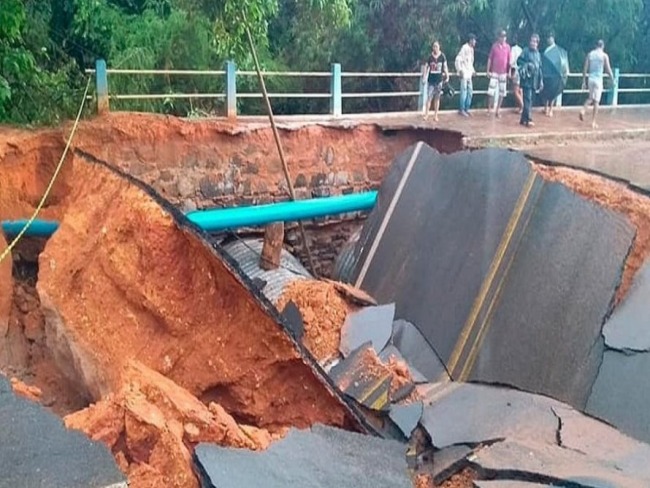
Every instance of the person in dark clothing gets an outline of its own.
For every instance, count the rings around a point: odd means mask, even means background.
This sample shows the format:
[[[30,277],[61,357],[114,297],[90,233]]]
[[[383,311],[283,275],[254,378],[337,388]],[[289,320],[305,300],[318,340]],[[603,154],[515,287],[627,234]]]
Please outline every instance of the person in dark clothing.
[[[529,46],[524,49],[520,57],[518,58],[517,63],[520,79],[520,83],[523,90],[524,105],[520,120],[520,124],[529,127],[535,126],[531,117],[531,113],[533,102],[533,97],[534,93],[539,93],[543,88],[543,76],[542,71],[541,56],[538,49],[539,41],[539,35],[533,34],[530,39]]]
[[[431,103],[433,100],[434,108],[434,120],[438,122],[438,113],[443,86],[443,84],[449,80],[449,73],[447,61],[445,54],[440,50],[440,44],[437,40],[433,44],[431,53],[428,60],[426,68],[423,74],[422,83],[428,85],[426,106],[425,107],[424,120],[428,120],[428,117]]]

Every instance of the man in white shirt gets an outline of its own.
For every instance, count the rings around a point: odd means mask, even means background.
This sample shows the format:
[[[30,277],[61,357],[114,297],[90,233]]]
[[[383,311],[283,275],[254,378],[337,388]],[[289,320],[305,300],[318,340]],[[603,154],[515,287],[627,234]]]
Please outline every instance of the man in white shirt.
[[[603,40],[599,40],[595,48],[586,56],[583,71],[583,80],[582,89],[584,90],[588,88],[589,96],[580,112],[580,121],[584,120],[586,110],[589,105],[593,105],[592,128],[597,128],[596,118],[604,86],[603,80],[605,70],[614,84],[616,83],[611,67],[609,57],[604,50],[605,45]]]
[[[473,34],[469,34],[467,43],[464,44],[455,58],[455,67],[460,80],[460,103],[459,114],[466,117],[470,116],[469,109],[470,111],[473,94],[473,85],[472,78],[475,73],[474,66],[474,49],[476,45],[476,36]]]

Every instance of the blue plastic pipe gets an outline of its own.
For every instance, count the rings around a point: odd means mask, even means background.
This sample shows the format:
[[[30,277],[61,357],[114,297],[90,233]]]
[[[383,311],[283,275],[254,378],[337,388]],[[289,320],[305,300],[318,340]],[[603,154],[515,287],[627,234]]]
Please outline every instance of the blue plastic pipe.
[[[213,232],[244,227],[264,225],[272,222],[304,220],[352,212],[370,210],[375,204],[377,197],[377,191],[339,196],[251,206],[202,210],[191,212],[186,215],[189,220],[207,232]],[[46,221],[37,219],[29,227],[24,236],[37,237],[50,237],[57,229],[59,224],[55,221]],[[26,220],[4,221],[0,225],[6,235],[11,236],[17,235],[28,221]]]

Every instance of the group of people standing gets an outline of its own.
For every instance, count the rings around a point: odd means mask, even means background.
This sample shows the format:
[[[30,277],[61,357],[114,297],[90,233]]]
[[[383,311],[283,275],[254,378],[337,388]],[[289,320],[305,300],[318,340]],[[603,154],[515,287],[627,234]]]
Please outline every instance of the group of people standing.
[[[533,127],[532,110],[535,94],[541,94],[544,102],[544,112],[548,117],[553,117],[553,108],[560,96],[569,74],[569,66],[566,51],[556,45],[553,34],[548,36],[544,56],[557,61],[560,73],[553,74],[562,78],[561,85],[544,91],[544,78],[554,81],[543,69],[542,55],[539,50],[540,38],[536,33],[531,36],[527,47],[522,49],[515,43],[512,47],[507,41],[507,32],[500,31],[497,39],[491,47],[488,57],[486,73],[489,79],[487,112],[489,116],[494,111],[495,118],[500,118],[502,105],[507,93],[507,87],[509,81],[520,115],[520,124],[527,127]],[[596,117],[603,91],[605,71],[614,80],[609,58],[604,49],[604,42],[599,40],[595,48],[586,55],[583,72],[583,90],[588,90],[589,95],[580,112],[580,120],[584,120],[585,112],[589,105],[593,107],[592,127],[596,127]],[[435,41],[423,74],[422,82],[428,85],[424,117],[427,121],[432,103],[434,112],[434,120],[438,122],[438,114],[441,96],[447,85],[450,77],[447,59],[441,48],[439,41]],[[466,117],[471,116],[470,110],[473,96],[473,78],[476,73],[474,66],[474,51],[477,40],[475,35],[470,34],[455,58],[454,67],[460,81],[460,96],[459,115]]]

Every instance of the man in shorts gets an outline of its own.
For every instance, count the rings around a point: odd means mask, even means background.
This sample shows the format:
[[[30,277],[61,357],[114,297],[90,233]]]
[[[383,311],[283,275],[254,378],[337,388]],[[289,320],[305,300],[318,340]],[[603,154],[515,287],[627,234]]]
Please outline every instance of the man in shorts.
[[[422,81],[423,84],[428,82],[428,87],[427,100],[425,108],[424,120],[428,120],[428,117],[432,100],[434,104],[434,120],[438,122],[438,114],[443,84],[449,80],[449,74],[446,55],[441,51],[439,42],[435,41],[432,47],[432,51],[429,57]]]
[[[492,107],[496,100],[495,114],[498,119],[500,116],[500,110],[503,100],[506,96],[507,82],[510,69],[511,48],[507,41],[507,35],[504,30],[499,33],[498,39],[493,45],[490,51],[487,64],[487,71],[489,79],[488,94],[488,114],[490,114]]]
[[[589,95],[587,100],[580,111],[580,120],[584,121],[585,112],[589,105],[593,105],[592,128],[597,128],[596,118],[604,86],[604,72],[605,70],[615,84],[616,82],[612,71],[608,54],[604,50],[605,44],[603,40],[598,40],[596,47],[586,57],[583,72],[583,79],[582,90],[588,89]]]

